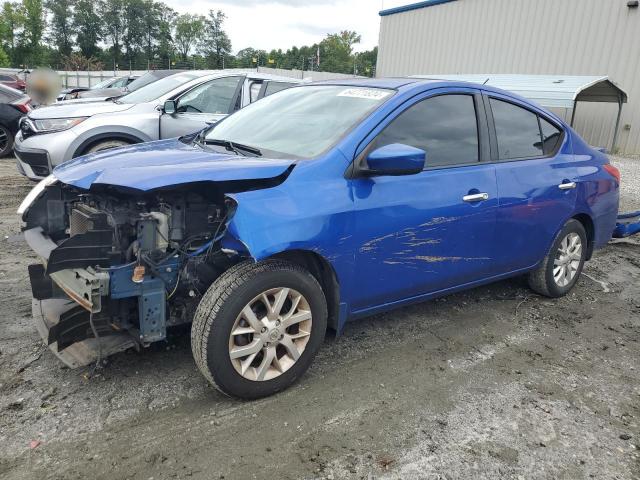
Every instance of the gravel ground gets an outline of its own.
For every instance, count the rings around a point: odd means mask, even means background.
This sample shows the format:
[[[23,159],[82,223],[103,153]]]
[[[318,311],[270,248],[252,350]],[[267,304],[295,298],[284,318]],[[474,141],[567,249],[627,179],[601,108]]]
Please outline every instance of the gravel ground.
[[[4,479],[75,478],[320,479],[436,479],[497,478],[520,479],[640,479],[640,251],[640,242],[634,239],[615,241],[595,255],[573,293],[554,301],[534,295],[518,278],[349,324],[341,338],[328,338],[312,368],[297,385],[282,394],[250,403],[225,398],[207,385],[192,362],[188,334],[174,334],[168,342],[138,353],[128,352],[112,357],[109,365],[91,377],[88,369],[66,370],[42,344],[30,319],[30,291],[25,267],[36,259],[20,238],[15,209],[32,184],[17,175],[10,159],[0,160],[0,237],[4,248],[0,259],[1,317],[0,339],[0,477]],[[623,175],[622,210],[640,209],[640,159],[614,158]]]

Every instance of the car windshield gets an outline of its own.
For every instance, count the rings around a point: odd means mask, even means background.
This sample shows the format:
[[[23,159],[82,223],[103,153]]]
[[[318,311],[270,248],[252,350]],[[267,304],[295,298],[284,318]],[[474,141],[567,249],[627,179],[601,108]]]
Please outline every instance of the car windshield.
[[[118,103],[131,104],[151,102],[159,98],[178,87],[198,77],[198,74],[188,73],[182,73],[169,76],[144,86],[118,99]],[[143,79],[144,75],[129,85],[130,88],[136,82]]]
[[[324,152],[333,145],[362,118],[393,95],[393,90],[366,87],[314,85],[283,90],[250,105],[227,118],[207,132],[204,141],[223,140],[260,149],[263,154],[299,158],[312,158]]]
[[[117,77],[115,77],[103,81],[91,87],[91,89],[100,89],[108,87]]]

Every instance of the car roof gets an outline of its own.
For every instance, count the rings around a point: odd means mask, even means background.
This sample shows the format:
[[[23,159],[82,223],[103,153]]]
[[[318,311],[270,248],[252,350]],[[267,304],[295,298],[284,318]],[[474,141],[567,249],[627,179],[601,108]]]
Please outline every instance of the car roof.
[[[515,93],[491,86],[477,83],[455,80],[450,80],[434,78],[419,78],[411,77],[405,78],[401,77],[399,78],[357,78],[337,79],[325,81],[314,82],[307,85],[328,85],[357,86],[373,88],[388,88],[401,91],[424,90],[435,88],[452,87],[481,89],[484,91],[505,95],[518,100],[532,107],[542,110],[558,119],[553,113],[530,100]]]
[[[396,89],[411,84],[424,82],[420,79],[410,78],[394,78],[351,78],[335,79],[322,81],[312,82],[311,85],[348,85],[375,88],[387,88]]]
[[[255,72],[249,72],[242,70],[190,70],[188,71],[182,71],[175,74],[189,75],[191,79],[185,82],[184,85],[190,84],[196,80],[208,79],[212,79],[220,77],[241,75],[246,76],[252,79],[277,81],[297,84],[305,82],[304,80],[288,77]]]
[[[8,95],[15,96],[16,99],[22,97],[27,96],[26,94],[21,91],[0,83],[0,89],[3,93]]]

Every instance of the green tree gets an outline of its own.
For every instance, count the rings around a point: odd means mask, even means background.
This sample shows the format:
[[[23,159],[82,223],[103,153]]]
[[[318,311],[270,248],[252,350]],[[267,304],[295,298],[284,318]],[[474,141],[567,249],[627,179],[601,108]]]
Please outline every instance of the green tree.
[[[73,0],[47,0],[45,6],[51,13],[49,25],[49,30],[48,41],[56,47],[60,55],[68,55],[72,52],[73,40],[72,32],[73,30],[73,14],[72,10],[73,4]]]
[[[338,34],[328,34],[326,38],[320,43],[321,52],[320,70],[340,73],[353,73],[354,69],[353,45],[360,42],[361,36],[355,32],[351,31],[343,31]]]
[[[175,24],[174,42],[179,53],[182,57],[183,61],[186,61],[191,48],[197,43],[197,39],[200,38],[204,30],[204,25],[205,19],[202,15],[182,14],[177,17]]]
[[[154,56],[154,51],[155,45],[159,42],[161,33],[161,25],[162,13],[165,8],[171,10],[166,4],[152,0],[143,0],[143,6],[144,10],[142,20],[144,36],[144,48],[147,58],[150,59]]]
[[[258,66],[263,66],[267,63],[268,55],[265,50],[257,50],[251,47],[249,47],[239,51],[236,55],[236,66],[240,68],[252,68]]]
[[[276,50],[272,49],[268,54],[267,65],[268,67],[277,68],[286,68],[282,65],[284,65],[286,56],[281,49]]]
[[[23,18],[20,12],[20,8],[19,4],[7,1],[2,4],[2,12],[0,16],[0,45],[11,58],[14,56],[15,51],[17,44],[17,35],[22,27],[23,22]]]
[[[95,57],[100,50],[97,43],[102,39],[102,27],[101,12],[98,8],[95,1],[91,0],[76,0],[72,24],[74,29],[77,33],[76,40],[77,45],[82,55],[87,58]]]
[[[124,29],[124,4],[123,0],[105,0],[104,7],[102,13],[102,20],[104,31],[104,39],[110,43],[110,49],[114,63],[118,64],[121,54],[121,46]]]
[[[357,74],[371,77],[375,76],[375,72],[377,57],[378,47],[375,47],[371,50],[361,52],[355,55],[355,57],[357,68]]]
[[[0,45],[0,67],[9,67],[10,65],[10,61],[9,57],[2,48]]]
[[[210,68],[224,68],[225,59],[231,54],[231,42],[226,32],[224,31],[223,26],[226,16],[221,10],[216,11],[210,10],[208,16],[204,22],[204,33],[203,40],[200,45],[201,51],[207,59],[207,63]]]
[[[38,65],[42,60],[42,53],[43,51],[41,42],[46,22],[44,9],[42,0],[22,0],[21,13],[23,24],[23,28],[18,40],[19,54],[25,65]]]
[[[173,42],[173,30],[177,15],[173,9],[166,7],[160,13],[158,20],[158,39],[157,52],[160,59],[169,60],[174,51]]]
[[[145,41],[145,4],[144,0],[125,0],[123,3],[123,30],[122,41],[128,60],[133,61],[136,52],[141,51]]]

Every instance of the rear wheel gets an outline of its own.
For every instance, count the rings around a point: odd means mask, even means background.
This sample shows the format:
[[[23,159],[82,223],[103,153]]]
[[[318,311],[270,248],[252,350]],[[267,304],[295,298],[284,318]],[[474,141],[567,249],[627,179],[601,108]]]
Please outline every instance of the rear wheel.
[[[550,250],[540,266],[529,274],[529,285],[535,292],[552,298],[566,295],[572,289],[579,277],[584,265],[587,249],[587,241],[585,229],[579,221],[571,219],[564,226],[556,238]]]
[[[8,155],[12,151],[14,142],[14,138],[10,131],[4,126],[0,124],[0,157],[4,157]]]
[[[125,146],[131,144],[128,142],[123,140],[115,139],[107,140],[100,141],[96,143],[86,150],[85,153],[93,153],[106,150],[120,147]]]
[[[196,311],[191,334],[193,355],[202,373],[217,389],[226,394],[247,399],[263,397],[285,389],[304,373],[310,365],[323,340],[327,322],[327,309],[325,297],[316,279],[306,270],[296,264],[280,260],[269,260],[257,263],[244,262],[231,268],[215,281],[204,295]]]

